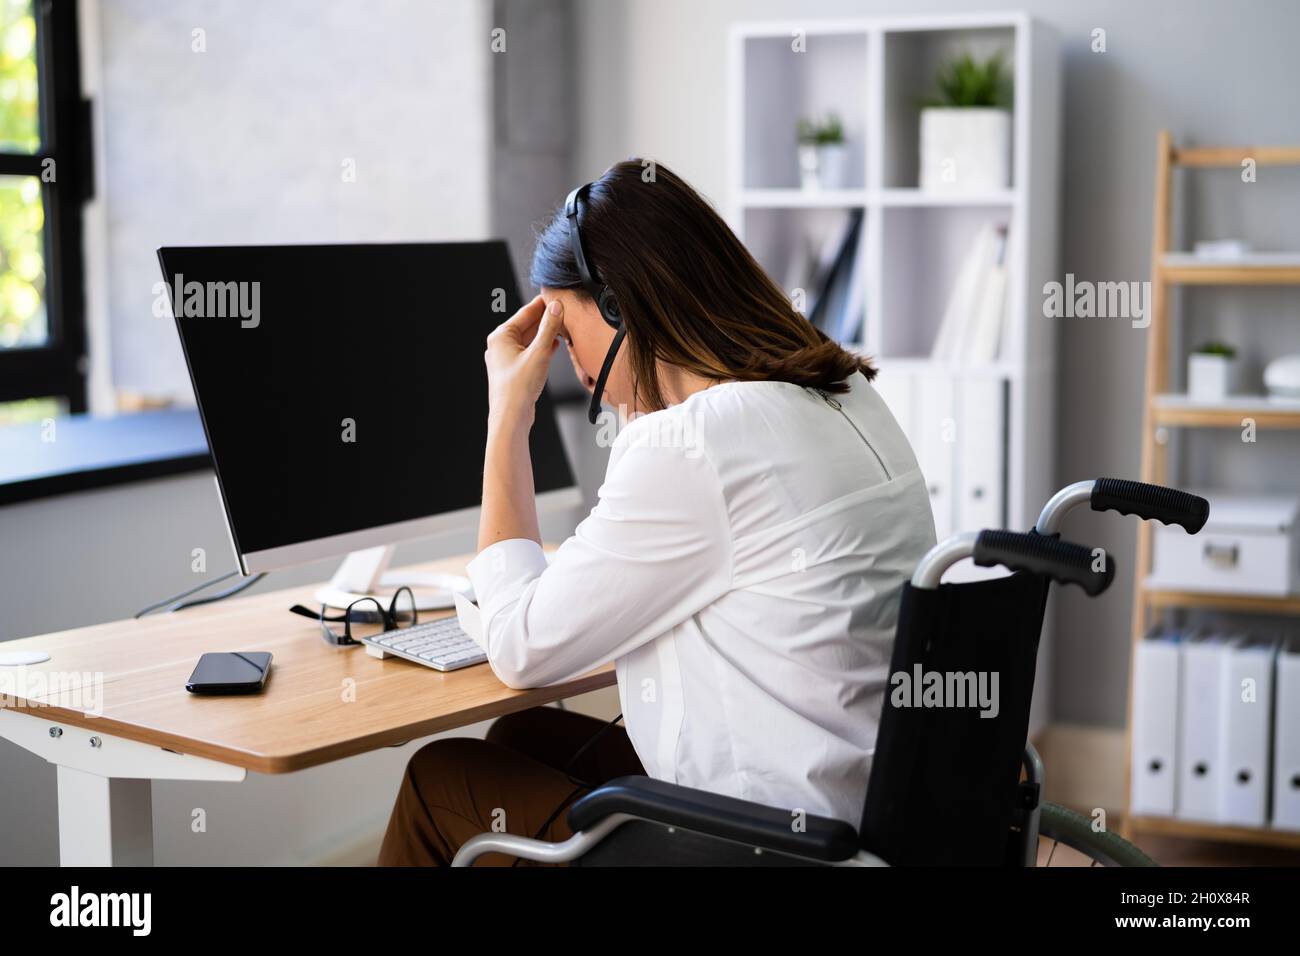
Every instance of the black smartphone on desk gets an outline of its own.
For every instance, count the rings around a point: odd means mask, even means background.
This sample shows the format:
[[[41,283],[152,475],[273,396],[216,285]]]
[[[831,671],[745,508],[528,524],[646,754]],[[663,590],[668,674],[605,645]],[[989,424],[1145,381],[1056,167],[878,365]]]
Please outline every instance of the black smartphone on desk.
[[[269,674],[272,655],[268,652],[224,652],[203,654],[186,684],[186,688],[190,693],[216,695],[239,694],[253,694],[262,690]]]

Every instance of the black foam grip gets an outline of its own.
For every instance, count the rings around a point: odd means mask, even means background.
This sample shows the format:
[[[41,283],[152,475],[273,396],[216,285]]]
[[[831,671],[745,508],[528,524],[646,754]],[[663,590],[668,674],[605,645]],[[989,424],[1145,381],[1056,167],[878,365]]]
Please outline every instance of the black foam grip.
[[[1172,488],[1123,479],[1101,478],[1095,481],[1091,497],[1091,508],[1095,511],[1113,511],[1127,515],[1132,514],[1146,520],[1156,519],[1167,525],[1178,524],[1191,534],[1199,532],[1209,518],[1209,503],[1205,498]]]
[[[1100,571],[1095,570],[1096,558],[1089,548],[1053,537],[1031,533],[985,530],[978,535],[972,556],[974,563],[981,566],[1001,565],[1013,570],[1022,570],[1041,575],[1062,584],[1075,583],[1092,597],[1108,589],[1114,578],[1114,564],[1108,555],[1104,555],[1104,568]]]

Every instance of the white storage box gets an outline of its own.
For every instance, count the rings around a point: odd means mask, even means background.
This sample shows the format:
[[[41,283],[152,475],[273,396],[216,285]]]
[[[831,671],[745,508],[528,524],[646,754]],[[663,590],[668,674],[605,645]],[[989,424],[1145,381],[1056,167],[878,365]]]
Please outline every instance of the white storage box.
[[[1300,509],[1300,499],[1289,496],[1248,496],[1201,491],[1211,504],[1208,522],[1198,535],[1190,535],[1180,527],[1156,524],[1153,539],[1153,565],[1148,587],[1156,589],[1285,596],[1295,593],[1298,579],[1297,514]]]

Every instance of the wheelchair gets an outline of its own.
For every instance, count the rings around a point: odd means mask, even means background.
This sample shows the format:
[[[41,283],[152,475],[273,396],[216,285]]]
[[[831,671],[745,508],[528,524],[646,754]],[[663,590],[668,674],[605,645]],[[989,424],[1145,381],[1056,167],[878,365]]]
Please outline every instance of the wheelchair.
[[[1029,533],[995,530],[959,534],[938,544],[925,555],[903,588],[889,674],[998,675],[998,714],[989,720],[975,708],[958,706],[895,706],[887,688],[860,826],[638,776],[617,778],[578,799],[566,813],[573,837],[558,843],[502,833],[483,833],[466,842],[452,864],[467,867],[484,853],[500,853],[539,863],[608,866],[1037,866],[1042,840],[1049,865],[1059,846],[1067,846],[1097,866],[1155,866],[1140,849],[1066,808],[1042,801],[1044,764],[1027,737],[1037,651],[1051,583],[1077,585],[1094,598],[1112,583],[1116,569],[1110,556],[1060,538],[1064,518],[1079,505],[1181,526],[1194,535],[1206,524],[1210,506],[1204,498],[1157,485],[1107,478],[1073,483],[1054,494]],[[946,569],[967,557],[981,567],[1003,567],[1010,575],[958,583],[939,583]]]

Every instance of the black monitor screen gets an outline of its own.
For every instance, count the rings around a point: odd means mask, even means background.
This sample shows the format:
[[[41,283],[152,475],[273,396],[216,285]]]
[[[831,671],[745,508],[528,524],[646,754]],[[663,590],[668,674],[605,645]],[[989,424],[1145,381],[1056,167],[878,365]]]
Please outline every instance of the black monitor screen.
[[[246,554],[480,505],[488,406],[483,352],[486,335],[521,306],[512,268],[504,242],[192,248],[163,248],[159,255],[238,552]],[[574,485],[549,400],[543,395],[530,438],[537,493]]]

